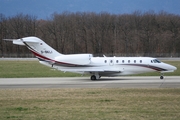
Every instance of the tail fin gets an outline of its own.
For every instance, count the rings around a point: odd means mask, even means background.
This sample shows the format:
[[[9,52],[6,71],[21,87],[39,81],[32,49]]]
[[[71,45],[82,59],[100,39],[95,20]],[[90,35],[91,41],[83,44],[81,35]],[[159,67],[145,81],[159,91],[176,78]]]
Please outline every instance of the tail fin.
[[[23,38],[15,40],[10,40],[13,41],[13,44],[21,45],[25,45],[35,56],[41,60],[49,61],[50,59],[50,61],[54,60],[55,57],[63,55],[64,54],[62,54],[58,52],[48,45],[43,41],[40,39],[36,37],[27,37]],[[4,39],[7,40],[9,39]]]

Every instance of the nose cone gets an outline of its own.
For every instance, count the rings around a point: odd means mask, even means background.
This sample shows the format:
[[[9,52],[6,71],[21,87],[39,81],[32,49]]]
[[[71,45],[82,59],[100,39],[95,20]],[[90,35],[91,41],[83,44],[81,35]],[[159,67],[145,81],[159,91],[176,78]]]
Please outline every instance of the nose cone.
[[[168,66],[167,67],[168,71],[172,71],[177,70],[177,67],[167,64]]]
[[[161,66],[164,70],[161,71],[161,73],[172,72],[173,72],[178,69],[174,66],[166,63],[162,63],[162,66]]]
[[[173,66],[172,65],[172,70],[177,70],[177,67]]]

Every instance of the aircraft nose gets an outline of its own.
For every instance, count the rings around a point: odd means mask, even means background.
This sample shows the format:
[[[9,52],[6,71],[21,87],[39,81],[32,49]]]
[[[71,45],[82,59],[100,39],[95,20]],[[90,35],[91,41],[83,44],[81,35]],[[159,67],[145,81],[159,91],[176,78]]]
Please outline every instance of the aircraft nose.
[[[177,68],[177,67],[174,66],[169,64],[164,63],[164,67],[165,71],[162,71],[162,73],[165,72],[173,72],[178,69]],[[166,67],[165,68],[165,66],[166,66]]]
[[[170,65],[169,69],[175,71],[173,70],[177,70],[177,67]]]
[[[173,70],[177,70],[177,67],[173,66]]]

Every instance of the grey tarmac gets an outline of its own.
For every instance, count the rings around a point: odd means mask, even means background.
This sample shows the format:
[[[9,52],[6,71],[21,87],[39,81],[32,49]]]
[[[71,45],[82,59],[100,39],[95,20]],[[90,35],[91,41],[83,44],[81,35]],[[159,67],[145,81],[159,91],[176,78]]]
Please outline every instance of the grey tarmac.
[[[102,77],[101,79],[94,81],[92,81],[88,78],[90,77],[63,77],[55,78],[57,77],[51,78],[0,78],[0,89],[6,89],[25,88],[180,88],[180,76],[165,76],[164,79],[159,79],[159,76],[147,77],[141,76],[143,77],[131,76],[123,76],[121,77]]]

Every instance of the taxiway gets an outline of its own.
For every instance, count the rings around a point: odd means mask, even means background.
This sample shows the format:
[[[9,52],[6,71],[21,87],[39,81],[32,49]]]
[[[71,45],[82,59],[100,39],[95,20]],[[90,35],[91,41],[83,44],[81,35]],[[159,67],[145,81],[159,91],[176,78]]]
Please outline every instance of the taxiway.
[[[159,76],[147,77],[137,77],[131,76],[133,77],[129,77],[125,76],[127,77],[114,77],[116,78],[108,77],[102,78],[98,80],[94,81],[89,80],[89,77],[73,77],[53,78],[0,78],[0,89],[5,89],[24,88],[180,88],[180,76],[165,76],[165,78],[161,80],[160,78],[159,80]]]

